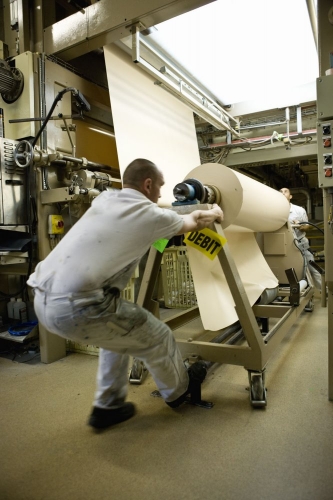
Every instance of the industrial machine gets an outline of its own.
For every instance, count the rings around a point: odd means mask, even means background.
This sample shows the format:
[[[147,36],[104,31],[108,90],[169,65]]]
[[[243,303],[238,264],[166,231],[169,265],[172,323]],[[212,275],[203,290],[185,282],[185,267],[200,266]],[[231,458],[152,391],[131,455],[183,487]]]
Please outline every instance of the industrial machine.
[[[325,274],[328,291],[328,341],[329,371],[329,399],[333,400],[333,326],[332,319],[333,297],[333,269],[331,256],[333,251],[333,179],[332,142],[333,120],[332,94],[333,92],[333,71],[329,68],[324,76],[317,78],[317,107],[318,167],[318,182],[323,191],[325,230],[325,253],[328,257],[325,269]],[[326,18],[323,18],[323,26],[326,26]]]
[[[45,55],[26,52],[15,57],[9,62],[0,60],[0,102],[1,114],[0,161],[0,186],[1,190],[0,207],[0,270],[2,286],[0,292],[3,299],[25,295],[27,299],[29,293],[24,284],[35,264],[44,258],[89,206],[92,201],[102,190],[120,189],[120,175],[115,154],[115,168],[105,163],[115,147],[112,131],[112,123],[108,91],[89,82]],[[42,362],[48,362],[66,355],[66,343],[40,328]],[[1,336],[7,337],[5,324]],[[93,157],[94,162],[86,157],[86,152]]]

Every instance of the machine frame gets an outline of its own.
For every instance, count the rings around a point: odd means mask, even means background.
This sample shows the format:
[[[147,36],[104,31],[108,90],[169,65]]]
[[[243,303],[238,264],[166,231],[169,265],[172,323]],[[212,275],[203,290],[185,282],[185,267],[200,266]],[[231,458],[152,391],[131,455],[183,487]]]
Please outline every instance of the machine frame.
[[[184,359],[196,360],[200,359],[220,364],[224,363],[243,366],[248,372],[250,401],[253,407],[264,407],[267,403],[265,381],[265,372],[268,361],[271,356],[297,319],[311,301],[314,294],[314,289],[310,276],[308,281],[309,285],[302,293],[292,288],[295,283],[290,283],[290,290],[283,289],[278,294],[282,296],[294,296],[290,303],[277,302],[267,305],[257,305],[251,306],[227,242],[217,256],[233,297],[240,325],[246,341],[247,345],[233,345],[214,342],[217,332],[211,332],[211,340],[207,340],[207,331],[204,331],[206,341],[198,340],[177,338],[177,329],[199,317],[199,307],[193,307],[183,312],[179,312],[165,321],[175,334],[177,343]],[[150,251],[137,302],[158,317],[159,313],[159,304],[152,298],[162,259],[162,254],[152,247]],[[144,367],[134,363],[130,376],[130,383],[141,383],[145,375]],[[267,327],[269,318],[277,319],[273,327],[264,332],[260,330],[257,318],[263,318]],[[220,223],[213,223],[210,228],[224,238],[224,232]],[[208,204],[194,205],[191,210],[208,209]]]

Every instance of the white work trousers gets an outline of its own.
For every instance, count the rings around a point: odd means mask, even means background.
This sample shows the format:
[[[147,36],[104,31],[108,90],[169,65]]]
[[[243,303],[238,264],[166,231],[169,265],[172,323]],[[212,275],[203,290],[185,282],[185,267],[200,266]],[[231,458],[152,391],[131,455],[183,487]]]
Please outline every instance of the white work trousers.
[[[310,272],[313,282],[314,285],[317,289],[321,290],[321,284],[322,280],[321,275],[317,270],[310,265],[310,261],[314,261],[314,259],[313,255],[309,250],[305,250],[304,252],[304,256],[307,262],[308,268]]]
[[[186,391],[189,381],[186,369],[172,333],[168,326],[142,307],[118,297],[101,289],[91,292],[76,293],[64,295],[48,293],[34,288],[34,305],[36,314],[39,321],[47,330],[60,336],[82,344],[100,346],[99,364],[97,376],[97,387],[95,395],[94,406],[105,408],[115,407],[123,403],[127,395],[129,355],[142,361],[151,374],[164,400],[168,402],[174,401]]]

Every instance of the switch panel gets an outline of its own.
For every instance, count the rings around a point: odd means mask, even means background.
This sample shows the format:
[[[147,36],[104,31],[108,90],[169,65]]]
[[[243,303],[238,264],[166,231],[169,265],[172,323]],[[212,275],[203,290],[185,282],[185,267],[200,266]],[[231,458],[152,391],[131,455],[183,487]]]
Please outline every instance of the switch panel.
[[[331,135],[331,131],[333,131],[333,118],[332,121],[327,121],[319,122],[317,126],[318,152],[318,177],[319,187],[324,188],[333,187],[333,174],[332,170],[333,166],[333,152]],[[333,94],[333,85],[332,87],[332,96]]]
[[[332,145],[333,123],[333,75],[326,75],[317,79],[317,133],[318,155],[318,184],[320,188],[326,188],[333,187],[333,150]]]
[[[63,234],[64,232],[64,221],[62,216],[60,215],[49,215],[48,222],[48,233],[54,235],[59,234]]]

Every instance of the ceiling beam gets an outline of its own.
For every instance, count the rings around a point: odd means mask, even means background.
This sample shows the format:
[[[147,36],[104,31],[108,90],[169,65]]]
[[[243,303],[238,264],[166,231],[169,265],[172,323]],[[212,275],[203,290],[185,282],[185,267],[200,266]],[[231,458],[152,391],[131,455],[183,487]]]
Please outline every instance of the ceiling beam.
[[[317,158],[317,143],[315,142],[303,146],[291,147],[291,149],[286,149],[284,146],[254,150],[254,149],[248,152],[240,152],[229,154],[227,158],[224,160],[224,164],[229,167],[242,166],[257,166],[256,163],[265,163],[270,164],[280,162],[284,162],[312,158]]]
[[[143,30],[197,8],[210,3],[214,0],[114,0],[101,0],[80,11],[52,25],[44,30],[44,51],[49,55],[55,55],[64,60],[69,61],[95,49],[114,42],[129,35],[132,24],[138,23]]]

